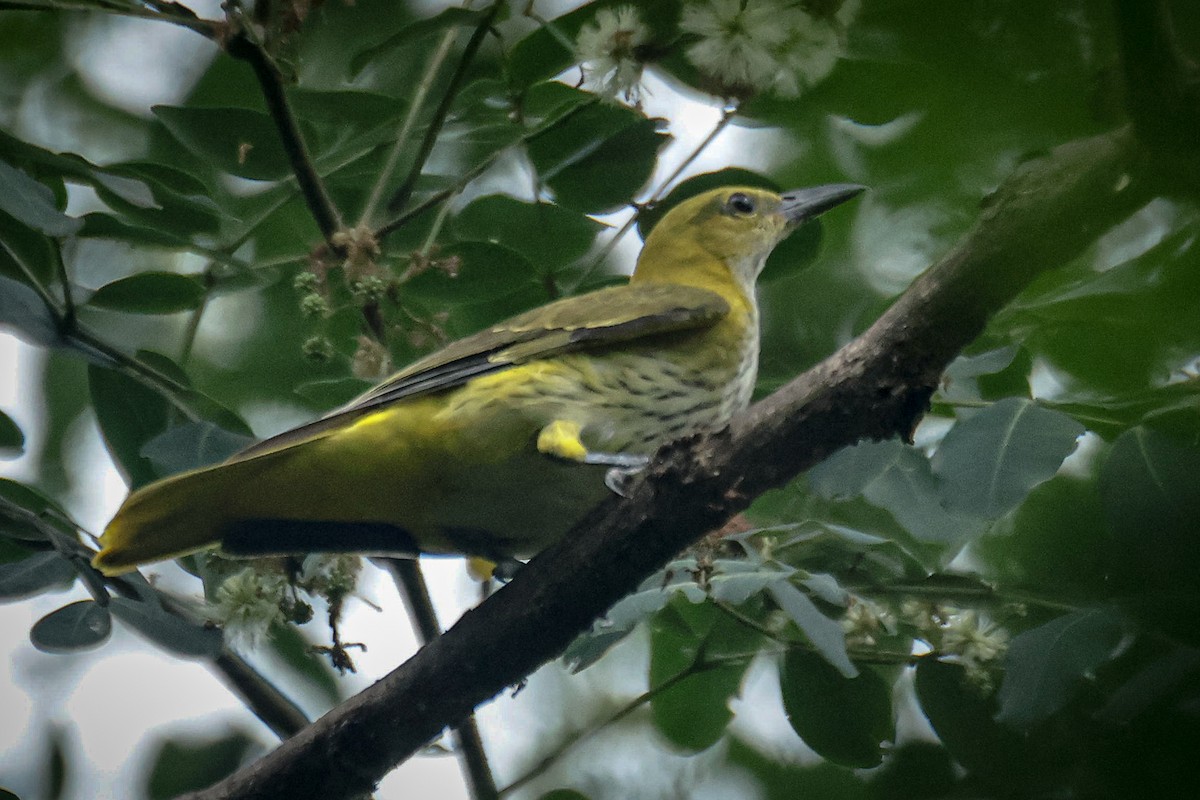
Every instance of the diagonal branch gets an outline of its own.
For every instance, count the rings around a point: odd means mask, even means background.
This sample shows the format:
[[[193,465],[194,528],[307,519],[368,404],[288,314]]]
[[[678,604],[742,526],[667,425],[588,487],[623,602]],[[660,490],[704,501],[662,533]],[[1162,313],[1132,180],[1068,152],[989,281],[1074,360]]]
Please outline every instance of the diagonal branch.
[[[976,226],[952,251],[915,283],[865,334],[737,419],[730,433],[667,447],[626,499],[610,498],[563,540],[528,563],[511,582],[385,678],[337,708],[268,755],[207,790],[186,796],[191,800],[258,798],[339,798],[370,790],[384,774],[475,708],[561,652],[592,621],[683,548],[749,504],[754,495],[786,481],[838,449],[864,439],[907,435],[923,411],[944,366],[983,329],[988,319],[1041,272],[1075,257],[1101,233],[1146,203],[1154,194],[1138,177],[1139,152],[1128,130],[1071,142],[1022,167],[987,203]]]
[[[334,236],[344,225],[320,177],[300,131],[297,120],[287,99],[283,79],[278,68],[259,42],[252,40],[243,29],[232,37],[226,45],[227,52],[234,58],[245,61],[250,65],[260,86],[270,115],[279,133],[281,141],[306,204],[326,243],[336,253],[342,249],[334,240]]]
[[[405,601],[412,624],[423,647],[436,639],[442,632],[423,573],[417,559],[391,558],[377,558],[372,561],[391,575]],[[465,776],[473,800],[495,800],[499,795],[475,717],[469,714],[453,730],[455,745],[461,759]]]
[[[442,98],[429,123],[413,163],[403,182],[388,201],[387,210],[394,213],[403,209],[409,201],[427,161],[440,134],[446,118],[478,50],[504,4],[502,0],[496,0],[484,14],[467,43]]]

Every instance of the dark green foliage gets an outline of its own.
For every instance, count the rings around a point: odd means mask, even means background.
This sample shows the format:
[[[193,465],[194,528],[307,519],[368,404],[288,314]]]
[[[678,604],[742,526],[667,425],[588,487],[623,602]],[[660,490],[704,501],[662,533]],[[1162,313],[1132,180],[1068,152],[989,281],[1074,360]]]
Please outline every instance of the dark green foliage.
[[[112,459],[132,487],[223,459],[252,440],[242,413],[291,404],[313,416],[347,402],[380,376],[444,343],[560,295],[613,281],[623,267],[605,247],[614,223],[645,236],[671,206],[705,189],[732,184],[786,188],[853,180],[870,188],[857,203],[800,230],[773,253],[760,280],[763,334],[758,397],[776,388],[859,334],[991,207],[990,192],[1026,160],[1055,146],[1126,125],[1126,99],[1144,102],[1151,86],[1126,84],[1119,17],[1103,2],[964,3],[957,0],[867,1],[839,33],[844,57],[798,98],[768,92],[727,99],[686,53],[700,37],[679,27],[690,0],[598,0],[546,20],[526,16],[525,2],[505,3],[472,61],[458,69],[464,44],[487,18],[486,3],[440,10],[386,0],[261,4],[261,34],[315,171],[347,231],[394,227],[378,239],[326,241],[253,70],[226,52],[197,57],[195,83],[166,104],[132,113],[114,104],[77,54],[107,4],[65,15],[0,2],[0,195],[0,326],[51,355],[18,400],[40,415],[0,411],[0,458],[23,457],[21,482],[0,478],[0,600],[18,601],[76,587],[12,646],[78,654],[108,639],[112,616],[170,654],[209,661],[225,652],[220,630],[180,613],[139,575],[108,586],[85,566],[90,544],[68,514],[86,480],[72,446],[82,419],[95,419]],[[860,442],[753,504],[746,525],[667,565],[570,647],[564,661],[581,671],[649,629],[647,724],[664,748],[754,781],[766,798],[1189,797],[1197,784],[1200,616],[1200,216],[1189,153],[1176,153],[1170,189],[1069,264],[1054,264],[1001,311],[941,379],[915,441]],[[635,4],[647,31],[637,56],[658,80],[643,106],[599,99],[571,44],[599,12]],[[258,748],[245,732],[160,744],[146,792],[170,797],[226,775]],[[731,709],[753,660],[780,675],[783,713],[819,763],[743,739]],[[676,95],[731,113],[724,164],[702,157],[667,186],[659,184],[688,154],[667,148],[697,123],[659,100]],[[348,694],[293,626],[264,644],[323,708]],[[48,732],[42,796],[59,797],[74,774],[70,744],[58,729]],[[1166,3],[1183,50],[1200,57],[1200,12],[1180,0]],[[905,740],[914,713],[926,717],[938,741]],[[612,773],[602,756],[572,753],[588,776]],[[816,14],[837,12],[835,0],[798,3]],[[580,792],[562,788],[542,798],[580,800]],[[445,60],[425,76],[450,33]],[[134,4],[148,15],[172,4]],[[402,187],[410,202],[388,208]]]
[[[222,736],[208,738],[164,739],[158,743],[156,753],[152,760],[153,766],[146,780],[145,793],[152,800],[166,800],[186,792],[205,788],[234,770],[260,747],[255,739],[243,731],[235,730]]]
[[[63,607],[39,620],[30,631],[30,638],[35,647],[47,653],[64,653],[94,648],[106,641],[111,632],[111,618],[106,608],[91,600],[76,602]]]
[[[817,753],[835,764],[861,768],[877,766],[883,758],[882,746],[892,741],[895,735],[890,687],[888,682],[872,669],[861,669],[855,677],[847,678],[817,655],[794,648],[785,657],[780,674],[784,707],[795,732]]]

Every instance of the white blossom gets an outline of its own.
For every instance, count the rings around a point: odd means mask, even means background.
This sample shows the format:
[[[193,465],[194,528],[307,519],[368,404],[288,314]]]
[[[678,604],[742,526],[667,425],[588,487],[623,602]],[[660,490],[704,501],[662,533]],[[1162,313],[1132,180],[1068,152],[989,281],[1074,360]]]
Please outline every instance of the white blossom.
[[[956,655],[968,669],[976,669],[999,660],[1007,650],[1009,637],[1007,632],[973,610],[967,610],[952,616],[945,624],[941,644],[942,651],[948,654]]]
[[[784,96],[793,96],[826,77],[832,70],[841,52],[841,31],[857,11],[858,2],[843,3],[832,17],[819,19],[806,12],[797,2],[784,0],[706,0],[685,7],[680,24],[681,29],[700,38],[686,50],[687,58],[701,71],[730,93],[739,94],[771,91]]]
[[[577,57],[582,62],[586,84],[601,96],[611,100],[622,95],[628,102],[638,102],[641,91],[642,62],[637,58],[636,49],[649,41],[649,32],[634,6],[622,6],[615,9],[600,9],[592,22],[582,27],[576,40]]]
[[[288,582],[281,573],[267,571],[261,572],[252,567],[248,567],[224,580],[216,590],[211,615],[222,625],[233,640],[252,647],[268,632],[272,625],[284,622],[284,615],[281,609],[287,598]]]
[[[882,633],[891,634],[895,633],[895,620],[891,610],[884,606],[864,598],[853,597],[841,621],[841,625],[849,643],[871,646],[876,643],[876,637]]]

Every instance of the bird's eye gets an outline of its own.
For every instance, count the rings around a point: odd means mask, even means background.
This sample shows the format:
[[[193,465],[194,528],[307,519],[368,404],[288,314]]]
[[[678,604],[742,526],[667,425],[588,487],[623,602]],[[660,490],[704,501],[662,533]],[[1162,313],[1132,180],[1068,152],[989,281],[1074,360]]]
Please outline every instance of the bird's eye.
[[[747,215],[753,213],[755,209],[755,204],[752,198],[742,193],[735,193],[729,197],[726,205],[730,212],[741,215]]]

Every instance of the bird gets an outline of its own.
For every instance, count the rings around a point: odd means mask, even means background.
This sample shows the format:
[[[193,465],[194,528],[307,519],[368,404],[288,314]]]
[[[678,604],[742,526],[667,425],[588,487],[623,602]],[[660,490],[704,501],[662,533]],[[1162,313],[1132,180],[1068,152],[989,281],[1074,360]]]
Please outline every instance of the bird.
[[[758,366],[759,322],[755,282],[773,248],[798,226],[859,195],[866,187],[842,182],[778,193],[750,186],[728,186],[699,193],[674,205],[648,233],[629,282],[548,303],[457,341],[409,365],[341,408],[313,421],[251,445],[226,461],[161,479],[131,492],[106,527],[92,565],[107,575],[219,546],[232,555],[273,555],[331,551],[397,554],[462,554],[499,563],[534,554],[566,534],[588,511],[621,486],[666,442],[722,428],[751,401]]]

